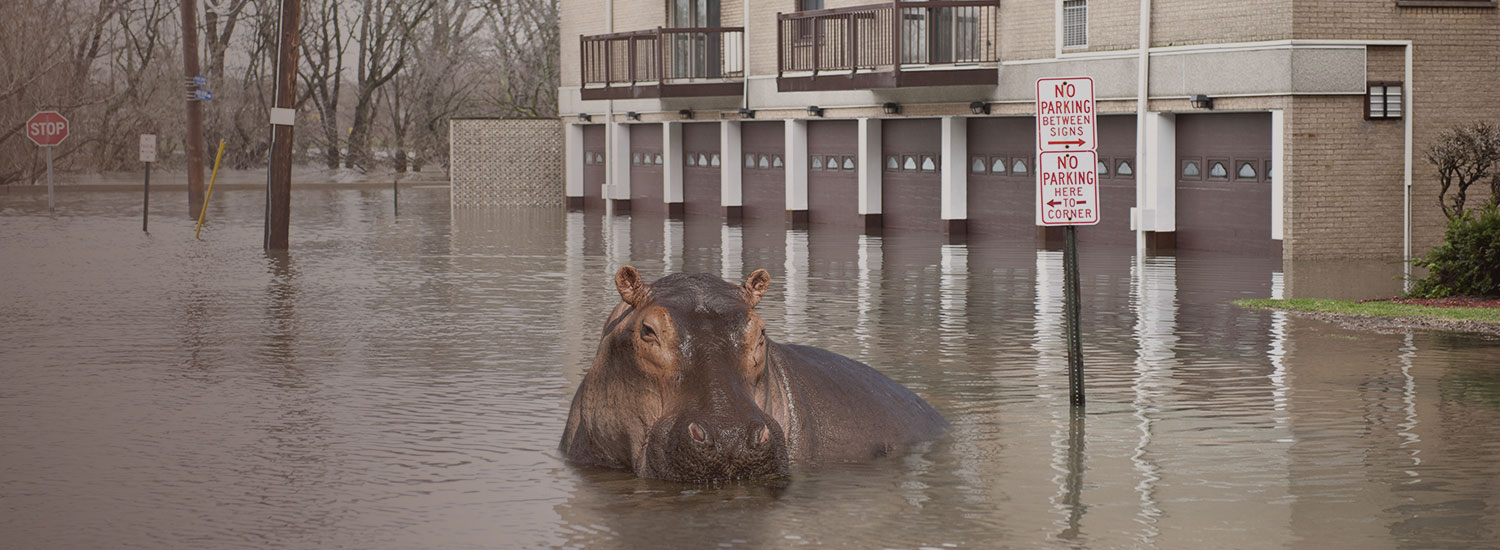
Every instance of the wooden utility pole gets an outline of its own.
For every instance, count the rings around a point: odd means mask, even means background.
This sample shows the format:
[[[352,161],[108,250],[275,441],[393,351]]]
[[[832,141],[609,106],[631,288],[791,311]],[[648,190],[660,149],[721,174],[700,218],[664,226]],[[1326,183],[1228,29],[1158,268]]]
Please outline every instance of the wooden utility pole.
[[[279,33],[274,96],[271,115],[272,143],[267,189],[267,218],[264,246],[267,251],[289,249],[289,221],[293,132],[295,117],[297,58],[299,39],[301,0],[282,0]]]
[[[199,72],[198,49],[198,37],[196,25],[196,8],[199,0],[181,0],[184,71],[184,90],[186,95],[187,129],[187,141],[186,146],[188,175],[189,209],[190,219],[196,219],[204,200],[203,162],[204,150],[201,103],[195,96],[194,78]]]

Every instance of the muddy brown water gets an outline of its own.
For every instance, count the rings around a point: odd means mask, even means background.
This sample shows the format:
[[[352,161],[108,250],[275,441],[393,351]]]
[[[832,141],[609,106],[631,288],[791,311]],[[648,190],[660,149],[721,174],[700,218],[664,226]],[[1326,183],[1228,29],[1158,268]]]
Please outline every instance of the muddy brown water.
[[[194,240],[177,191],[153,197],[152,234],[140,233],[139,196],[129,193],[63,193],[52,216],[42,195],[0,197],[0,548],[82,548],[918,548],[1473,548],[1500,545],[1500,341],[1443,332],[1366,332],[1227,304],[1232,298],[1282,296],[1294,288],[1350,290],[1369,270],[1324,264],[1298,274],[1277,262],[1202,253],[1135,259],[1127,249],[1085,248],[1081,253],[1088,408],[1081,418],[1069,412],[1062,336],[1060,254],[990,238],[949,246],[937,235],[903,232],[875,238],[827,229],[588,215],[550,210],[450,210],[445,189],[403,190],[400,217],[393,216],[390,191],[297,191],[290,256],[261,253],[263,194],[251,191],[216,192],[202,242]],[[952,433],[918,450],[878,462],[799,471],[785,484],[678,485],[568,465],[555,450],[572,397],[615,296],[609,275],[626,262],[653,278],[669,271],[705,271],[740,278],[758,266],[772,271],[774,287],[760,307],[776,340],[823,346],[867,362],[923,395],[953,423]]]

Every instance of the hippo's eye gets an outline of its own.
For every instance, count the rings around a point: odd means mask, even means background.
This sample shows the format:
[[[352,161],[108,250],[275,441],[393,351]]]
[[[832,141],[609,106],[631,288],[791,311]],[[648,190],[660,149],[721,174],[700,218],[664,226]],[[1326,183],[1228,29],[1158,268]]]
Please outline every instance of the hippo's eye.
[[[645,341],[655,343],[658,339],[656,331],[648,324],[643,323],[641,326],[640,337]]]

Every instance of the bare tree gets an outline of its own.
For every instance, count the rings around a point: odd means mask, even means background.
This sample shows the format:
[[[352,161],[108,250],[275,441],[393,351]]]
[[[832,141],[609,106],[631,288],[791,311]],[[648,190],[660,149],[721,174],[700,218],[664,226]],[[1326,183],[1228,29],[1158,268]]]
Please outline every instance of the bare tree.
[[[1469,186],[1487,179],[1492,190],[1491,202],[1499,201],[1500,173],[1490,172],[1500,166],[1500,129],[1491,123],[1481,122],[1445,130],[1439,137],[1437,142],[1428,148],[1426,157],[1438,170],[1440,189],[1438,199],[1444,213],[1450,220],[1463,215]]]
[[[393,160],[396,171],[405,172],[409,166],[419,172],[430,158],[446,158],[447,119],[460,111],[479,85],[487,76],[481,69],[483,58],[474,37],[487,28],[487,13],[476,9],[476,4],[461,0],[437,6],[412,43],[411,62],[382,90],[383,106],[390,120],[394,151]]]
[[[499,84],[486,100],[509,116],[540,117],[556,117],[559,76],[559,21],[558,0],[489,0],[488,7],[492,28],[490,34],[495,43],[495,50],[499,64]]]
[[[370,138],[377,101],[376,92],[405,67],[416,30],[427,18],[437,4],[437,0],[364,0],[359,33],[356,43],[359,63],[357,68],[355,106],[348,144],[348,155],[344,158],[346,168],[367,168],[371,167]]]
[[[304,84],[304,98],[311,101],[317,113],[322,135],[316,140],[323,153],[325,164],[330,169],[338,167],[341,159],[340,151],[342,136],[338,122],[338,108],[342,90],[344,67],[344,56],[354,37],[350,31],[356,24],[343,0],[312,0],[304,14],[302,51],[304,59],[299,74]]]

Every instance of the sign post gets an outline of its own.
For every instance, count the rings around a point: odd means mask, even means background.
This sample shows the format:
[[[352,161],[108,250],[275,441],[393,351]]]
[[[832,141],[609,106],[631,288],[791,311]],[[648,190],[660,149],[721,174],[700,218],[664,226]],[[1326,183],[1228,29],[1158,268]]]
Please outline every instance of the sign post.
[[[1037,143],[1037,187],[1036,224],[1042,226],[1064,226],[1064,304],[1070,397],[1071,406],[1081,407],[1085,404],[1080,317],[1080,297],[1076,226],[1097,224],[1099,220],[1096,117],[1093,79],[1086,77],[1038,78],[1036,99]]]
[[[149,186],[151,165],[156,159],[156,148],[157,144],[156,135],[152,134],[143,134],[140,136],[139,153],[141,162],[145,163],[143,207],[143,232],[148,232],[149,208]]]
[[[53,168],[53,148],[64,140],[69,134],[69,121],[56,111],[41,111],[32,116],[26,124],[27,137],[40,147],[45,147],[47,151],[48,195],[49,212],[55,209]]]

